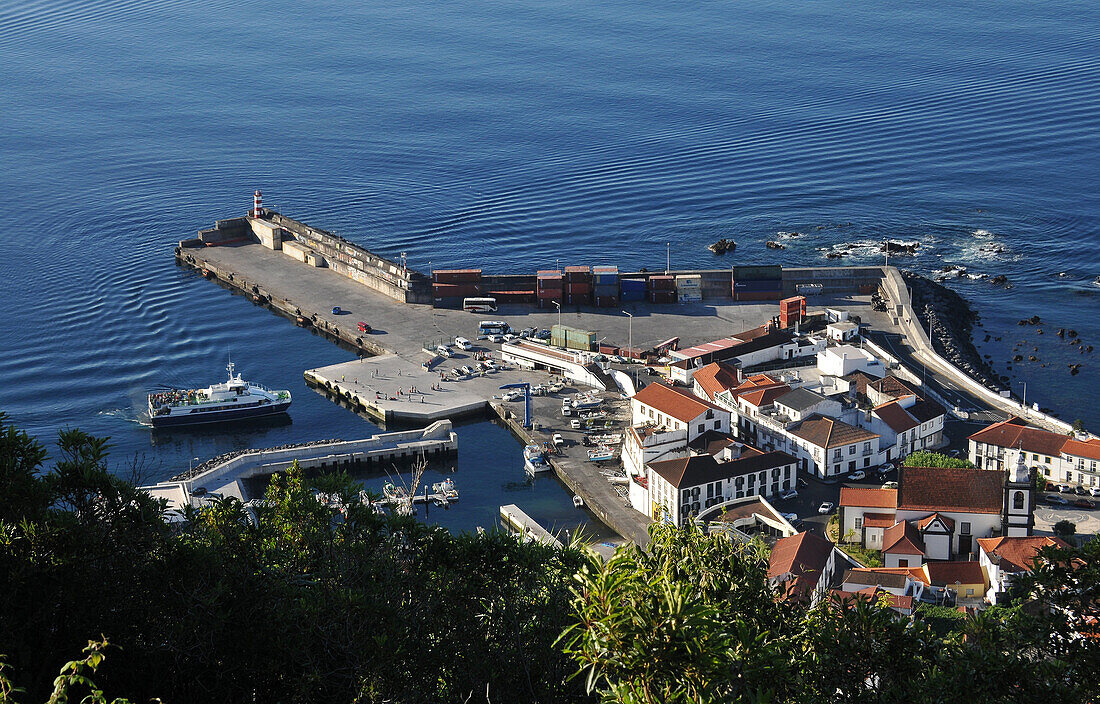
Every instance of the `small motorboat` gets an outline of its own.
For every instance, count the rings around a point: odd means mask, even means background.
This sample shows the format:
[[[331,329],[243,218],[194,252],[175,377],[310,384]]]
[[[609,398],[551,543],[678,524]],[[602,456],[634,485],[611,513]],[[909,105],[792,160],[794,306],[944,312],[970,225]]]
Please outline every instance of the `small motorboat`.
[[[431,487],[433,493],[440,495],[449,500],[458,500],[458,491],[452,478],[448,478],[441,482],[433,483]]]
[[[543,448],[538,445],[530,444],[525,447],[523,452],[525,469],[530,474],[536,474],[542,472],[549,471],[551,468],[545,457],[545,452]]]
[[[587,452],[589,461],[595,462],[608,461],[614,459],[615,455],[615,449],[607,446],[601,446]]]
[[[408,500],[408,493],[406,489],[391,482],[387,482],[382,489],[384,497],[392,501],[403,501]]]

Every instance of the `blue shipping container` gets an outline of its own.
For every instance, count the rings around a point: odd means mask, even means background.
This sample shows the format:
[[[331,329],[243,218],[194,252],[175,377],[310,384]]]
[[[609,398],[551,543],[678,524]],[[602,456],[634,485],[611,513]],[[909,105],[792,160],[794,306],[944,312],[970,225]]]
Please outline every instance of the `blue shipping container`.
[[[624,302],[631,302],[644,301],[646,298],[646,293],[643,289],[642,291],[623,291],[620,299]]]
[[[644,293],[647,287],[647,281],[644,279],[620,279],[620,286],[622,291],[640,291]]]

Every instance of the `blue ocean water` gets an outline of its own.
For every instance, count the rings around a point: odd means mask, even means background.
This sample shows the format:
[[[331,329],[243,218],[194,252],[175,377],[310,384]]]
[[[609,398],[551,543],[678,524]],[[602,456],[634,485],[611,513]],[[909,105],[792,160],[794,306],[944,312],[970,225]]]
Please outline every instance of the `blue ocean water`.
[[[674,268],[754,263],[817,264],[835,244],[856,243],[848,261],[880,262],[873,245],[885,237],[920,241],[920,254],[898,262],[925,273],[953,263],[1011,279],[1011,290],[974,280],[952,283],[983,313],[982,349],[1000,363],[1024,344],[1042,360],[1010,371],[1032,399],[1100,429],[1095,361],[1051,334],[1056,327],[1074,327],[1086,343],[1100,343],[1097,164],[1100,159],[1100,5],[1086,2],[781,3],[513,2],[370,3],[207,0],[42,0],[0,5],[0,164],[0,266],[5,332],[0,338],[0,409],[44,438],[69,425],[112,436],[119,464],[140,460],[158,477],[230,447],[362,434],[371,429],[359,418],[304,389],[301,369],[347,358],[345,352],[173,266],[171,245],[217,218],[244,213],[255,187],[264,190],[266,204],[393,256],[405,251],[415,269],[471,265],[501,272],[564,263],[660,265],[668,242]],[[226,435],[183,434],[159,438],[133,420],[145,394],[156,386],[216,381],[229,349],[248,375],[296,391],[293,424]],[[704,246],[722,236],[739,241],[736,254],[717,259]],[[1048,322],[1045,336],[1014,323],[1034,313]],[[763,247],[777,238],[789,247],[780,253]],[[1065,364],[1085,362],[1071,382]]]

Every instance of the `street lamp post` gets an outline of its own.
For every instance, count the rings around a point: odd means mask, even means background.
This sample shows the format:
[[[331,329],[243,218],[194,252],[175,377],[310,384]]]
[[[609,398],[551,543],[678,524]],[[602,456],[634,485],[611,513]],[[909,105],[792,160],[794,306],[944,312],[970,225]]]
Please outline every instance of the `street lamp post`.
[[[666,242],[666,266],[665,275],[668,275],[670,270],[670,242]]]
[[[634,366],[633,357],[632,334],[632,323],[633,315],[623,309],[622,313],[628,316],[628,358],[630,361],[632,367],[635,391],[637,391],[637,374],[636,369]]]
[[[561,320],[561,304],[557,301],[551,301],[557,307],[558,321],[559,330],[560,332]]]
[[[189,477],[193,470],[193,462],[200,459],[198,457],[194,457],[189,460]]]

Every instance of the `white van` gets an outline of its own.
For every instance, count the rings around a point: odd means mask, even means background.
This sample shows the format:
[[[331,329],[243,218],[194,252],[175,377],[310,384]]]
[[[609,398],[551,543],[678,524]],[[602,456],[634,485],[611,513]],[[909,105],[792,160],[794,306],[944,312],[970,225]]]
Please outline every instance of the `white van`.
[[[466,338],[460,336],[455,338],[454,343],[456,346],[464,350],[468,351],[472,349],[472,345],[470,341]]]

